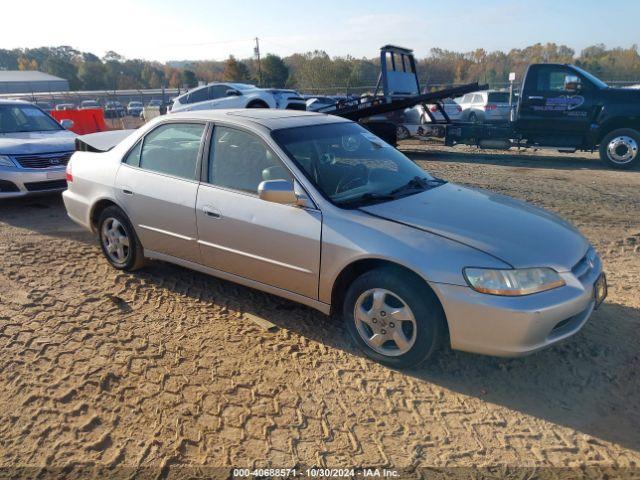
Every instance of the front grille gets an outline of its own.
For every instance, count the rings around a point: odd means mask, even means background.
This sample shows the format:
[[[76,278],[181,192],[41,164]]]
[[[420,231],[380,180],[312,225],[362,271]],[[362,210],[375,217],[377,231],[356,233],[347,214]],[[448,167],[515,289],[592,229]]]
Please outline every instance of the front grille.
[[[590,247],[585,255],[572,269],[572,273],[579,279],[581,279],[590,273],[593,269],[598,267],[599,259],[594,249]]]
[[[13,183],[9,181],[4,180],[0,180],[0,193],[7,192],[18,192],[19,188]]]
[[[289,103],[286,108],[286,109],[293,110],[297,110],[306,111],[306,104],[302,103]]]
[[[57,190],[62,190],[67,188],[67,184],[66,180],[52,180],[50,181],[46,181],[25,183],[25,188],[29,191],[34,191]]]
[[[16,155],[14,157],[21,167],[26,168],[48,168],[66,166],[73,152],[62,152],[56,153],[30,155]]]

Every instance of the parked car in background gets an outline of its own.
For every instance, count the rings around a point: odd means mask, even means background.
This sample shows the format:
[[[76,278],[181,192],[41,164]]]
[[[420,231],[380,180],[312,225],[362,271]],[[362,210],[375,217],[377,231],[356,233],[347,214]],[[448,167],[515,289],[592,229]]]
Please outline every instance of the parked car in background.
[[[162,100],[158,99],[151,99],[147,104],[141,111],[140,116],[143,120],[148,121],[162,114],[166,113],[163,108],[163,104]]]
[[[55,108],[56,111],[73,110],[77,108],[75,104],[71,103],[62,103],[56,105]]]
[[[62,196],[71,219],[97,234],[105,258],[116,269],[128,271],[143,267],[145,257],[167,261],[291,299],[325,312],[341,314],[346,328],[334,331],[337,336],[346,330],[365,354],[375,360],[397,368],[417,365],[431,356],[447,341],[454,349],[499,356],[520,356],[543,349],[578,332],[607,295],[601,260],[587,240],[569,223],[548,212],[507,196],[461,186],[433,177],[400,152],[358,124],[333,115],[277,110],[219,110],[176,113],[154,120],[117,143],[101,145],[104,153],[80,151],[73,155],[67,173],[69,186]],[[104,132],[78,141],[100,143]]]
[[[509,92],[503,91],[488,90],[488,91],[477,92],[464,95],[459,101],[459,104],[462,109],[460,119],[464,121],[474,122],[502,122],[509,121],[511,108],[509,101]]]
[[[139,101],[130,101],[127,106],[127,114],[131,116],[138,117],[139,117],[142,112],[143,108],[143,103]]]
[[[92,100],[85,100],[80,103],[79,108],[80,110],[93,109],[102,109],[102,107],[98,101]]]
[[[65,167],[74,150],[75,134],[67,130],[46,112],[31,103],[0,100],[0,198],[17,197],[33,194],[60,191],[66,189]],[[63,121],[69,129],[73,122]]]
[[[337,104],[337,100],[335,98],[327,96],[316,96],[307,99],[306,104],[306,109],[309,111],[319,111],[325,108],[333,106]]]
[[[432,122],[431,116],[433,116],[438,123],[445,120],[437,105],[433,104],[424,105],[420,104],[412,108],[405,110],[405,115],[407,119],[407,123],[418,124],[423,124]],[[450,120],[455,121],[461,119],[462,107],[452,99],[447,99],[443,101],[443,108]]]
[[[105,118],[121,118],[126,115],[126,111],[121,102],[117,101],[106,101],[104,108],[104,114]]]
[[[280,109],[302,110],[306,110],[306,102],[304,98],[302,98],[301,94],[295,90],[287,89],[265,89],[274,96],[276,103],[276,107]]]
[[[240,83],[212,83],[192,90],[176,98],[170,112],[173,113],[184,111],[218,109],[247,108],[277,108],[276,101],[274,95],[265,90],[252,85]]]

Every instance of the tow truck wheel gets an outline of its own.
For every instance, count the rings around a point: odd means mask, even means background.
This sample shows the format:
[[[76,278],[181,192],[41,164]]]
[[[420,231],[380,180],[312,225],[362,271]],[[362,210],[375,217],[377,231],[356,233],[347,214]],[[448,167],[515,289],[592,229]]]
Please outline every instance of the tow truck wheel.
[[[632,129],[619,129],[611,132],[604,137],[599,148],[600,159],[608,165],[614,168],[621,169],[629,169],[640,163],[640,132]]]

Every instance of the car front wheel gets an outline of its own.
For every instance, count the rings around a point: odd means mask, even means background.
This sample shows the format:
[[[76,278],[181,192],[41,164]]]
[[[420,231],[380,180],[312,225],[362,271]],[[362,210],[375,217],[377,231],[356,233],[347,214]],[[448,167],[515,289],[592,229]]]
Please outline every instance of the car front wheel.
[[[99,242],[104,255],[112,266],[117,269],[128,271],[133,271],[140,268],[144,265],[143,249],[132,226],[124,212],[118,207],[113,206],[107,208],[100,214],[98,224],[98,230]]]
[[[640,163],[640,132],[633,129],[619,129],[611,132],[604,137],[600,146],[599,152],[601,160],[610,166],[620,169],[628,169]]]
[[[378,362],[394,368],[405,368],[421,364],[434,354],[443,343],[446,326],[445,315],[437,298],[431,289],[419,279],[388,269],[383,268],[369,271],[357,278],[347,290],[343,308],[343,314],[346,327],[353,339],[367,356]]]

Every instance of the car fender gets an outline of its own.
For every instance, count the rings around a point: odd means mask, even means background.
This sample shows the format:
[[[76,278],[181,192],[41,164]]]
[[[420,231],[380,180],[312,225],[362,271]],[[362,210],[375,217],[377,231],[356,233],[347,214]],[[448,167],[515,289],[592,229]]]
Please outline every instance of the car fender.
[[[462,271],[464,267],[471,266],[489,268],[509,268],[509,265],[486,253],[462,243],[428,232],[370,215],[357,210],[347,211],[343,210],[337,215],[332,215],[330,211],[323,211],[322,261],[319,288],[319,300],[326,303],[331,303],[333,286],[343,270],[355,262],[365,260],[384,260],[399,265],[412,271],[427,282],[444,283],[466,286]],[[358,239],[357,244],[350,239]]]
[[[276,108],[276,103],[275,99],[273,95],[267,92],[254,92],[243,95],[245,101],[244,102],[245,108],[253,101],[258,100],[262,101],[267,104],[269,108]]]

